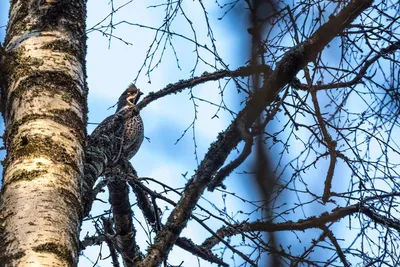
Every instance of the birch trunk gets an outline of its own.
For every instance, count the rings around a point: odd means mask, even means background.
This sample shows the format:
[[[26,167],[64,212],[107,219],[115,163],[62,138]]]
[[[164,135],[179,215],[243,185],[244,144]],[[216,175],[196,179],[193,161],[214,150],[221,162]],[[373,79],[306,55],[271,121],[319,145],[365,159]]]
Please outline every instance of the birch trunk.
[[[6,56],[4,68],[6,72],[2,93],[3,106],[2,110],[6,127],[4,138],[7,154],[4,164],[2,192],[0,205],[1,239],[4,243],[0,247],[0,266],[76,266],[78,259],[80,221],[82,216],[80,184],[83,174],[83,151],[86,123],[86,88],[85,59],[86,39],[85,32],[86,2],[79,0],[66,1],[62,0],[13,0],[10,7],[9,20],[6,39],[4,45]]]

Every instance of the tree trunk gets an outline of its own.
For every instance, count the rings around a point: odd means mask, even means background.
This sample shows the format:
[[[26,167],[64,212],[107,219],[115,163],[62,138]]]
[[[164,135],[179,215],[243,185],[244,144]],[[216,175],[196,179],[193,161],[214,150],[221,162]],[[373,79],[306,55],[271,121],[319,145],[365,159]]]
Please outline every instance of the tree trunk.
[[[5,60],[5,80],[2,86],[2,110],[6,127],[4,140],[7,151],[4,167],[0,217],[1,227],[1,238],[4,242],[0,247],[0,258],[1,266],[76,266],[78,260],[80,223],[82,216],[80,184],[83,174],[83,150],[86,133],[86,80],[85,67],[86,39],[85,32],[86,2],[79,0],[46,0],[42,1],[30,0],[15,0],[11,2],[6,39],[4,45],[6,55]]]

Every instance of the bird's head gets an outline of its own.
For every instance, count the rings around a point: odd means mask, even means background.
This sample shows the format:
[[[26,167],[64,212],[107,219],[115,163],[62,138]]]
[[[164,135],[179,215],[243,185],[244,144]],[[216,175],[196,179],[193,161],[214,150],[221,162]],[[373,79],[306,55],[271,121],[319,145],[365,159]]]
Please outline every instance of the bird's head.
[[[128,106],[132,106],[137,104],[139,100],[141,95],[143,94],[135,85],[131,84],[123,93],[120,97],[118,101],[118,106],[117,111],[124,107]]]

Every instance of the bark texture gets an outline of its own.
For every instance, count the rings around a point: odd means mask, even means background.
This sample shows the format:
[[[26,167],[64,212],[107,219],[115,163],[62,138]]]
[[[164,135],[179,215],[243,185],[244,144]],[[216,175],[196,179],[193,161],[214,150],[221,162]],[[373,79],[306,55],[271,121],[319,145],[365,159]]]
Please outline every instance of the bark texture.
[[[78,261],[80,221],[82,217],[81,202],[81,180],[83,176],[83,150],[86,133],[86,75],[85,70],[86,38],[85,32],[86,2],[79,0],[47,0],[43,1],[27,0],[15,0],[11,2],[7,32],[5,43],[5,81],[2,85],[3,113],[6,129],[4,139],[7,152],[4,167],[0,217],[3,243],[0,247],[0,266],[76,266]]]

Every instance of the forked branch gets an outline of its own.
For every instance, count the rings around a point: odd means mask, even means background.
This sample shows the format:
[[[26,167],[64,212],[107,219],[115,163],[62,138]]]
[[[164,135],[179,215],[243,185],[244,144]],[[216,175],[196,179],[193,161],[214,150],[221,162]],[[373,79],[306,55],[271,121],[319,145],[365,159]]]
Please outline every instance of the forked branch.
[[[169,217],[165,226],[158,234],[153,245],[150,248],[146,257],[139,266],[158,266],[168,256],[169,252],[187,223],[197,202],[215,173],[222,165],[231,151],[240,142],[240,136],[237,129],[238,121],[244,121],[246,128],[250,128],[254,122],[268,105],[273,101],[281,88],[293,80],[298,71],[304,68],[307,63],[315,59],[328,43],[347,27],[356,18],[365,10],[370,7],[373,1],[369,0],[354,0],[349,3],[337,16],[333,16],[324,24],[308,39],[304,42],[293,48],[278,62],[276,69],[272,72],[260,90],[256,92],[229,127],[224,132],[219,134],[218,139],[212,144],[195,174],[188,182],[184,190],[184,193],[178,204],[174,209]]]

